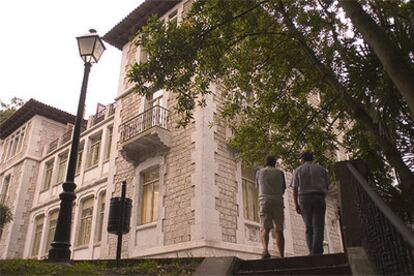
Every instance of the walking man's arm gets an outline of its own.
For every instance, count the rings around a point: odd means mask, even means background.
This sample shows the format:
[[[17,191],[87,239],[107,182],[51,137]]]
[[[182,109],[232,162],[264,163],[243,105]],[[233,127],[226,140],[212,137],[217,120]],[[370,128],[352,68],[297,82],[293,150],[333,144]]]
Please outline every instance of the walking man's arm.
[[[295,170],[292,177],[292,182],[291,186],[293,186],[293,195],[296,212],[299,214],[301,214],[300,205],[299,207],[298,199],[298,195],[299,179],[298,175],[297,170]]]
[[[298,187],[294,187],[293,194],[294,200],[296,211],[299,214],[301,214],[301,210],[298,202]]]

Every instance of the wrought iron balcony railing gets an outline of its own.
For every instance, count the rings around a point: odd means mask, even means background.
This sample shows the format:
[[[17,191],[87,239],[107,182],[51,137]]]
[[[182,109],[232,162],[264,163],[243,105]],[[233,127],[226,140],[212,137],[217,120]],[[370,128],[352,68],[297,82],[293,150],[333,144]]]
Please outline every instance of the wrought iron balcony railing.
[[[65,133],[62,136],[61,141],[62,139],[61,144],[63,144],[70,140],[72,135],[73,130],[71,129],[69,130]]]
[[[96,125],[97,124],[105,119],[106,108],[98,112],[94,115],[93,116],[93,120],[92,125]]]
[[[51,152],[57,148],[59,144],[59,138],[58,138],[54,140],[49,144],[48,151],[46,152],[50,153]]]
[[[123,143],[136,136],[156,126],[167,129],[168,117],[168,110],[163,107],[157,105],[132,118],[127,121],[120,126],[120,131],[121,135],[120,142]]]

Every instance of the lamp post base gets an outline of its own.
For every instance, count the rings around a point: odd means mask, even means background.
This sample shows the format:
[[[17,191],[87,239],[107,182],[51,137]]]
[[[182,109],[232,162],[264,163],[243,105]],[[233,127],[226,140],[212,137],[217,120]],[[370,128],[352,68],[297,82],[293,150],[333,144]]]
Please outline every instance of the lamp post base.
[[[62,184],[63,190],[59,196],[61,200],[58,218],[57,222],[54,236],[54,240],[51,244],[51,249],[49,250],[48,259],[49,261],[70,263],[71,254],[70,247],[71,247],[70,238],[71,228],[72,212],[73,202],[76,197],[74,191],[76,187],[75,183],[68,181]]]
[[[50,261],[57,262],[62,262],[67,263],[71,262],[70,257],[71,257],[70,244],[71,243],[59,242],[54,242],[52,243],[53,247],[49,250],[48,260]]]

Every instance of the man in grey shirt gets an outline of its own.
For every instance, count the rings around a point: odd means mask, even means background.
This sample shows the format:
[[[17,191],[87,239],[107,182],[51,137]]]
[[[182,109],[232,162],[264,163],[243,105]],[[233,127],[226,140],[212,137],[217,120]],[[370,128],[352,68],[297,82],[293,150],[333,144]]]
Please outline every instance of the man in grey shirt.
[[[302,165],[297,168],[293,173],[292,184],[294,190],[293,195],[297,213],[302,215],[306,229],[306,240],[310,255],[319,255],[323,254],[323,244],[325,220],[325,214],[326,208],[325,197],[327,193],[329,184],[329,178],[325,169],[320,165],[313,163],[313,154],[309,152],[304,152],[302,155]]]
[[[268,249],[269,237],[269,233],[272,228],[275,228],[275,235],[278,248],[281,257],[284,257],[284,238],[283,234],[284,220],[284,212],[283,195],[286,187],[285,182],[284,173],[275,167],[276,163],[276,158],[273,156],[268,156],[266,162],[266,167],[259,170],[256,176],[259,192],[258,194],[260,214],[261,227],[260,231],[263,248],[262,258],[271,258]]]

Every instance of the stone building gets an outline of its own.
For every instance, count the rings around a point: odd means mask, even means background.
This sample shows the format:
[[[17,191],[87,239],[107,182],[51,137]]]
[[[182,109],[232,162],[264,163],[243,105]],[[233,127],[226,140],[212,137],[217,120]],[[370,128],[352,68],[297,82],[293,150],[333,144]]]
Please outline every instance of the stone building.
[[[10,208],[13,214],[14,219],[1,231],[0,248],[0,258],[21,258],[23,255],[23,248],[26,241],[26,234],[28,231],[29,218],[35,193],[36,184],[39,177],[39,171],[44,153],[45,146],[54,141],[67,131],[74,122],[74,116],[62,111],[31,99],[0,126],[0,203],[4,204]]]
[[[218,92],[207,98],[207,108],[197,108],[194,114],[195,120],[185,129],[175,128],[176,115],[171,111],[176,102],[167,90],[154,91],[151,97],[145,98],[133,93],[132,86],[126,79],[126,71],[130,63],[146,61],[146,53],[130,40],[131,31],[140,29],[150,15],[157,14],[164,20],[180,22],[191,5],[191,1],[156,1],[146,0],[104,36],[105,41],[122,51],[122,61],[115,109],[110,105],[105,108],[103,119],[89,118],[86,130],[82,132],[79,173],[75,180],[77,185],[72,227],[71,243],[72,257],[76,259],[101,259],[114,258],[116,250],[116,236],[106,233],[110,197],[120,196],[121,181],[127,181],[127,196],[133,200],[130,232],[123,237],[123,257],[130,258],[192,257],[199,256],[237,256],[243,258],[258,258],[261,253],[259,234],[257,191],[255,187],[254,169],[244,168],[227,147],[225,142],[232,134],[224,124],[217,124],[210,129],[209,123],[217,117],[223,104]],[[65,167],[69,145],[60,138],[68,128],[63,122],[57,123],[61,128],[49,130],[54,133],[31,138],[37,141],[39,148],[36,169],[21,172],[33,172],[31,183],[26,183],[26,214],[18,217],[28,228],[17,229],[16,221],[6,227],[0,242],[0,257],[5,258],[45,258],[55,225],[62,173]],[[296,214],[292,198],[292,192],[290,188],[285,195],[285,235],[287,256],[308,254],[306,247],[304,226],[301,218]],[[335,188],[327,196],[325,253],[342,252],[342,248]],[[6,169],[14,165],[7,160],[0,170],[0,180],[2,191],[10,173]],[[21,242],[13,254],[9,253],[11,239],[9,234],[11,226],[16,230],[14,239]],[[2,135],[2,153],[11,137],[12,132]],[[14,203],[19,198],[16,194],[8,196]],[[274,243],[271,239],[271,249],[276,256]],[[52,141],[57,145],[51,148]]]

